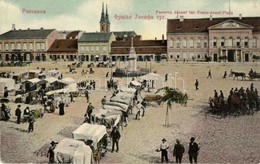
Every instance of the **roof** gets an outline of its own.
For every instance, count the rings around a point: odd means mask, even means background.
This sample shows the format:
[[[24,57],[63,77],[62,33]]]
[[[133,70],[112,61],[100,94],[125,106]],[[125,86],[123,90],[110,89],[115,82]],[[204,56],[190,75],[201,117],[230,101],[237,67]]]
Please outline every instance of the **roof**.
[[[135,40],[133,44],[133,45],[135,48],[136,54],[154,54],[167,53],[167,41],[165,40]],[[111,54],[129,54],[131,45],[131,41],[113,41],[111,45]]]
[[[137,35],[135,32],[136,31],[115,31],[113,32],[116,37],[133,37]]]
[[[0,34],[0,39],[45,39],[56,29],[28,29],[26,30],[11,30],[1,35]]]
[[[77,39],[77,37],[80,32],[81,31],[73,31],[69,33],[68,33],[66,37],[66,39]]]
[[[49,52],[77,52],[78,45],[77,44],[77,40],[75,39],[56,39],[48,51]]]
[[[78,42],[108,42],[112,34],[111,32],[105,32],[107,33],[103,32],[105,33],[101,32],[103,33],[95,32],[97,33],[83,33],[81,37],[79,38]]]
[[[241,19],[237,17],[234,17],[230,18],[212,18],[212,20],[208,19],[210,18],[191,19],[183,19],[185,20],[181,21],[178,19],[168,19],[167,22],[167,33],[175,33],[200,32],[207,32],[209,27],[228,20],[230,19],[235,21],[243,23],[254,27],[253,30],[253,32],[260,32],[260,17],[242,17],[242,19]]]

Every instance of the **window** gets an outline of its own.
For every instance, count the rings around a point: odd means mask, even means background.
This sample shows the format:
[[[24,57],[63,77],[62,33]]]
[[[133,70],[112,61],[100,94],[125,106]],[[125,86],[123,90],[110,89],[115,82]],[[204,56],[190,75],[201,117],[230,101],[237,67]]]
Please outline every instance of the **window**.
[[[88,53],[90,51],[90,47],[88,46],[86,46],[85,49]]]
[[[249,40],[248,37],[245,37],[244,45],[247,49],[249,46],[249,42],[248,44]]]
[[[173,55],[170,55],[171,60],[173,57]]]
[[[253,48],[256,48],[257,46],[257,39],[255,38],[253,38],[252,43]]]
[[[183,52],[183,58],[186,59],[187,57],[187,56],[186,52]]]
[[[33,50],[33,43],[29,43],[29,50]]]
[[[194,42],[192,37],[189,42],[190,42],[190,48],[193,48],[194,46]]]
[[[194,55],[191,51],[190,55],[190,59],[194,60]]]
[[[21,50],[21,43],[17,43],[17,49],[20,50]]]
[[[80,50],[83,51],[84,51],[84,46],[80,46]]]
[[[94,46],[91,46],[91,51],[94,51]]]
[[[27,43],[23,43],[23,50],[27,50]]]
[[[96,46],[96,51],[99,51],[99,46]]]
[[[177,55],[177,58],[179,58],[179,55]]]
[[[217,38],[215,36],[213,39],[213,46],[212,44],[213,48],[215,48],[217,47]]]
[[[188,47],[187,46],[187,41],[185,37],[182,42],[183,49],[184,48]]]
[[[242,46],[240,44],[241,40],[240,37],[237,37],[236,42],[236,46],[238,47]]]
[[[197,55],[197,58],[200,59],[200,55]]]
[[[207,39],[204,39],[204,48],[208,48],[208,43]]]
[[[199,38],[198,37],[197,44],[197,48],[200,48],[201,47],[200,44],[201,43]]]
[[[228,46],[232,47],[233,45],[233,38],[231,37],[229,37]]]
[[[8,51],[9,49],[9,44],[7,43],[5,43],[5,50]]]
[[[41,43],[41,49],[44,50],[45,50],[45,43]]]
[[[176,48],[180,48],[180,42],[179,38],[177,38],[176,43]]]
[[[11,50],[14,50],[14,43],[11,43]]]
[[[171,48],[173,48],[173,39],[171,37],[170,42],[169,44]]]
[[[223,37],[221,37],[220,42],[220,46],[223,47],[225,46],[225,38]]]
[[[103,51],[107,51],[107,50],[106,46],[103,46]]]
[[[39,50],[40,50],[40,43],[36,43],[36,49]]]

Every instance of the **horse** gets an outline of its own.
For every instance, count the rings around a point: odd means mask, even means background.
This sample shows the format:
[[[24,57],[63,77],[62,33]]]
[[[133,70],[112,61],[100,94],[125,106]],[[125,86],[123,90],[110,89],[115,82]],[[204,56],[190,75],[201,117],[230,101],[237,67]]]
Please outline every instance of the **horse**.
[[[233,72],[232,70],[231,74],[234,76],[233,81],[236,77],[238,81],[238,77],[241,76],[242,77],[242,81],[246,76],[247,75],[243,72]]]

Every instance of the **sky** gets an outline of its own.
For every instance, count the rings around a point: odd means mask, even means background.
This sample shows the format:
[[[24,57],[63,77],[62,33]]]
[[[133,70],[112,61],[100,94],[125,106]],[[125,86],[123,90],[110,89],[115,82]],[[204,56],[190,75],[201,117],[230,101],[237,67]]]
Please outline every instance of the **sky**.
[[[111,25],[110,27],[111,31],[134,31],[144,39],[161,39],[163,33],[166,37],[166,29],[167,19],[175,19],[181,15],[185,18],[209,18],[211,13],[213,18],[222,17],[239,17],[239,13],[244,17],[260,16],[260,0],[179,0],[0,0],[0,35],[12,29],[12,24],[15,24],[16,29],[37,29],[41,28],[48,29],[55,29],[59,31],[64,31],[79,30],[87,32],[93,32],[100,31],[99,21],[100,21],[102,6],[102,2],[108,6],[108,12]]]

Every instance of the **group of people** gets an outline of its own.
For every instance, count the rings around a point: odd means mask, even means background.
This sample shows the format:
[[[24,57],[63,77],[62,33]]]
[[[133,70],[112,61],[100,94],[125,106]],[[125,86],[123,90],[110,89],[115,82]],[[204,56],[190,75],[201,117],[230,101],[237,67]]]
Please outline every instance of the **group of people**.
[[[188,152],[189,158],[190,163],[197,163],[198,151],[199,153],[200,148],[196,142],[194,137],[191,137],[190,140]],[[177,139],[175,144],[173,148],[173,152],[172,153],[173,157],[175,157],[175,162],[178,163],[182,163],[182,159],[185,152],[185,148],[184,148],[183,144],[181,144],[179,139]],[[163,164],[164,160],[168,163],[169,161],[168,154],[169,146],[165,138],[163,138],[160,147],[161,148],[156,150],[161,152],[161,161]]]

